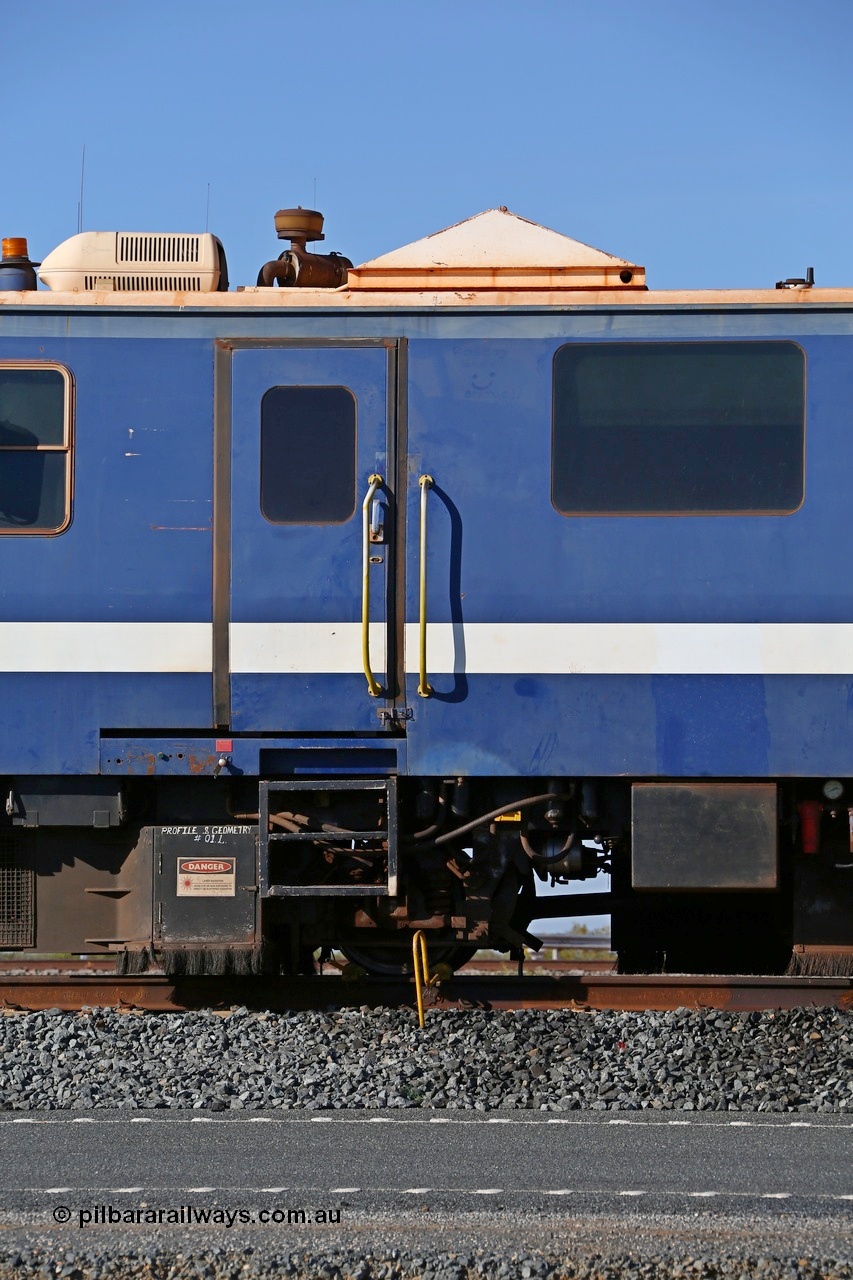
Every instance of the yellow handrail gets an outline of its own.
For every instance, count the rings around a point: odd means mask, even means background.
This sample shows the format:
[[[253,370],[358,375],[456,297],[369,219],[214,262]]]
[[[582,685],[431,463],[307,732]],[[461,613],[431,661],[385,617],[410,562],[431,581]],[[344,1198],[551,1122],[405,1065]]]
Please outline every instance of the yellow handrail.
[[[412,937],[413,965],[415,981],[419,1026],[423,1029],[425,1025],[424,1000],[423,996],[424,988],[435,984],[437,977],[430,979],[427,943],[425,934],[423,930],[417,930]]]
[[[427,493],[434,483],[433,478],[426,473],[419,477],[419,485],[421,490],[420,509],[420,546],[419,569],[419,682],[417,690],[418,695],[425,698],[431,696],[433,692],[427,677],[427,625],[426,616],[427,594]]]
[[[362,662],[370,696],[377,697],[382,695],[382,689],[374,677],[370,662],[369,626],[370,620],[370,505],[376,492],[383,483],[382,475],[374,473],[369,476],[368,481],[369,487],[362,506],[363,522],[363,560],[362,564],[363,574],[362,611]]]

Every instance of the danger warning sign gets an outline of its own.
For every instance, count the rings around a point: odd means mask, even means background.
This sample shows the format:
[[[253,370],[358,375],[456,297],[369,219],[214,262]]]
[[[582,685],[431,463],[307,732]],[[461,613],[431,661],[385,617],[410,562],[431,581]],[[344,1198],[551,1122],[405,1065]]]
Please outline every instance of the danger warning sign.
[[[200,896],[236,896],[236,857],[198,857],[179,857],[177,864],[177,897]]]

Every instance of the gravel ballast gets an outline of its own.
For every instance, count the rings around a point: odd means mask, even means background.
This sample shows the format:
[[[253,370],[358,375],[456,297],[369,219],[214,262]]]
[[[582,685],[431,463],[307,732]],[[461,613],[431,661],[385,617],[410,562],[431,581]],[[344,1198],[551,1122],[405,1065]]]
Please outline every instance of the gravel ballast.
[[[719,1012],[429,1011],[424,1032],[411,1011],[362,1009],[321,1013],[202,1012],[152,1015],[98,1008],[84,1013],[11,1013],[0,1019],[0,1107],[10,1113],[162,1108],[216,1112],[248,1110],[412,1109],[476,1111],[716,1111],[850,1114],[853,1109],[853,1013],[829,1008],[739,1014]],[[853,1280],[849,1219],[812,1221],[800,1227],[782,1211],[770,1224],[737,1223],[731,1214],[637,1219],[597,1217],[578,1222],[532,1221],[529,1213],[509,1210],[491,1224],[428,1212],[417,1223],[397,1217],[303,1240],[271,1234],[239,1239],[235,1233],[144,1239],[45,1230],[45,1219],[8,1221],[0,1241],[0,1280],[29,1276],[75,1280],[232,1280],[275,1275],[303,1280],[619,1280]]]
[[[429,1011],[424,1032],[411,1011],[364,1009],[321,1013],[251,1013],[246,1010],[144,1015],[99,1009],[77,1014],[54,1011],[8,1015],[0,1020],[0,1106],[7,1110],[122,1108],[261,1109],[400,1108],[594,1110],[676,1109],[690,1111],[839,1112],[853,1110],[853,1013],[828,1008],[740,1014],[683,1010],[655,1013],[547,1011],[491,1012]]]
[[[727,1219],[723,1233],[713,1216],[652,1213],[589,1218],[474,1214],[459,1222],[414,1222],[410,1216],[363,1221],[358,1232],[343,1232],[334,1236],[282,1240],[213,1237],[192,1242],[146,1237],[132,1240],[103,1236],[85,1246],[76,1241],[58,1249],[56,1239],[32,1230],[23,1248],[0,1242],[0,1280],[18,1280],[22,1276],[71,1280],[242,1280],[246,1277],[291,1277],[306,1280],[552,1280],[780,1280],[851,1280],[853,1269],[848,1245],[849,1223],[840,1219],[788,1218],[760,1226],[736,1215]]]

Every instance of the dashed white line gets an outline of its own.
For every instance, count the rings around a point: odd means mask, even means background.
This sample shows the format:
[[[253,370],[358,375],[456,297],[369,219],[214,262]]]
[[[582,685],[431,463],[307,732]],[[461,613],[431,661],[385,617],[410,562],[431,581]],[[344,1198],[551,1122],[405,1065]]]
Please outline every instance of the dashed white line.
[[[614,1197],[640,1197],[648,1195],[671,1198],[711,1198],[744,1200],[757,1199],[773,1200],[804,1199],[826,1202],[853,1202],[853,1193],[811,1194],[782,1191],[765,1193],[739,1190],[722,1190],[686,1192],[680,1189],[630,1189],[616,1190],[601,1187],[555,1188],[528,1187],[470,1188],[455,1186],[415,1187],[405,1188],[384,1186],[370,1187],[348,1186],[295,1188],[286,1186],[268,1187],[201,1186],[188,1188],[148,1186],[118,1187],[37,1187],[29,1186],[15,1189],[30,1194],[54,1195],[65,1194],[90,1195],[131,1194],[219,1194],[240,1195],[281,1194],[288,1191],[315,1194],[364,1194],[368,1195],[423,1194],[462,1196],[518,1195]]]

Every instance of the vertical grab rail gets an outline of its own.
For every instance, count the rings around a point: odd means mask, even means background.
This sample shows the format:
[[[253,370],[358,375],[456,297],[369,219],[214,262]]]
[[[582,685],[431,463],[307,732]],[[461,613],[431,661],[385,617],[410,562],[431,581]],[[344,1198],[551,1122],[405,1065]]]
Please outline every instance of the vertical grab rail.
[[[412,937],[413,965],[416,989],[416,995],[419,1025],[422,1030],[425,1026],[424,989],[437,985],[438,975],[430,976],[427,942],[424,930],[417,930]]]
[[[378,489],[383,483],[383,477],[375,473],[368,477],[368,490],[364,499],[362,509],[363,522],[362,593],[362,658],[364,675],[367,681],[369,695],[373,697],[381,697],[382,689],[373,675],[370,660],[369,628],[370,620],[370,505]]]
[[[427,622],[426,618],[427,590],[427,501],[428,490],[434,485],[433,478],[426,473],[419,477],[420,494],[420,539],[419,562],[419,682],[417,690],[418,696],[425,698],[431,696],[433,692],[427,677]]]

